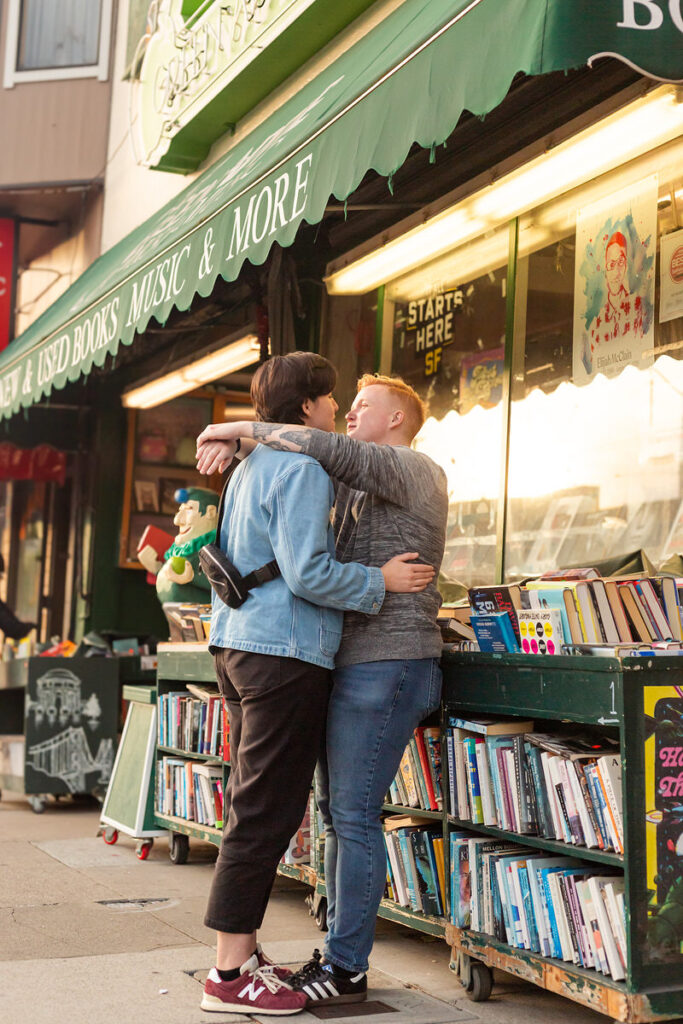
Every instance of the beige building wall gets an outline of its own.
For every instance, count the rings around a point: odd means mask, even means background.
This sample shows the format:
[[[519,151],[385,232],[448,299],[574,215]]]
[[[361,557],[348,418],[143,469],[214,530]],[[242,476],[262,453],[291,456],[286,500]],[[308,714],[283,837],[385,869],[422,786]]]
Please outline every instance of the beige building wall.
[[[0,188],[27,184],[89,180],[103,176],[106,162],[112,75],[105,83],[91,78],[22,83],[10,88],[0,87],[0,122],[4,142],[0,154]],[[9,3],[0,4],[0,58],[4,63]]]

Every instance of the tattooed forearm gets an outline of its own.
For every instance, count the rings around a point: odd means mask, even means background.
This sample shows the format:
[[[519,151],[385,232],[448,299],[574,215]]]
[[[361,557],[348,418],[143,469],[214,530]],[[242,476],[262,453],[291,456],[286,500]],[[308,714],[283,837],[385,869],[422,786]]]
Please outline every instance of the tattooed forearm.
[[[305,451],[306,443],[310,436],[310,432],[307,428],[294,425],[278,425],[270,423],[255,422],[251,424],[253,438],[258,441],[276,450],[292,452],[300,452]]]

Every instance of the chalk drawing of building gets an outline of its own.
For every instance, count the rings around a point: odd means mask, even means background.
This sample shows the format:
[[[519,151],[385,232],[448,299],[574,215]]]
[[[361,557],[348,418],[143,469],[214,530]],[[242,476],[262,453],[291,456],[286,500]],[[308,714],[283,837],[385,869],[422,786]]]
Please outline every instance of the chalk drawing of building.
[[[49,725],[53,725],[58,721],[59,725],[66,726],[70,720],[75,725],[80,724],[84,716],[93,729],[97,724],[101,716],[101,707],[96,694],[92,693],[88,699],[83,699],[81,681],[71,670],[64,668],[51,668],[36,681],[36,697],[27,699],[26,704],[26,716],[33,712],[35,723],[39,726],[46,720]]]

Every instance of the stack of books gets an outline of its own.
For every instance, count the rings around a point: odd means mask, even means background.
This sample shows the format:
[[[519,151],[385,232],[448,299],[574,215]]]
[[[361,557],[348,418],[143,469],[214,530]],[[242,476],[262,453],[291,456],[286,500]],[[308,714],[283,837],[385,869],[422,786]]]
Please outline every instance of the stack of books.
[[[169,628],[169,639],[173,642],[182,642],[205,643],[209,635],[211,618],[211,604],[204,604],[169,602],[165,602],[162,606]]]
[[[198,763],[178,758],[165,756],[157,763],[156,796],[156,807],[160,813],[177,817],[220,829],[223,825],[223,767],[219,764]]]
[[[605,736],[595,741],[585,736],[557,736],[533,731],[533,722],[513,719],[509,721],[477,718],[465,719],[451,716],[446,731],[446,746],[449,776],[448,811],[456,819],[587,847],[624,852],[621,769],[617,742]]]
[[[192,753],[217,756],[229,761],[229,752],[227,719],[219,692],[189,683],[187,690],[160,694],[158,698],[158,741],[160,746],[183,750]]]
[[[624,979],[627,957],[623,876],[610,874],[597,866],[578,862],[567,857],[552,856],[508,843],[457,831],[450,835],[450,867],[451,920],[456,926],[487,934],[510,945],[594,969],[617,980]]]
[[[639,575],[626,577],[601,578],[594,568],[552,571],[521,586],[515,584],[474,587],[468,591],[471,610],[470,622],[479,650],[490,652],[518,652],[530,654],[553,654],[570,653],[618,656],[683,653],[683,581],[672,577]]]
[[[383,824],[387,858],[387,891],[389,898],[398,904],[418,913],[440,917],[445,916],[447,903],[444,857],[444,842],[441,830],[432,823],[426,823],[417,816],[405,815],[393,815],[386,818]]]
[[[436,811],[442,809],[443,803],[441,781],[441,745],[438,727],[418,727],[405,750],[396,776],[390,788],[387,800],[388,804]]]

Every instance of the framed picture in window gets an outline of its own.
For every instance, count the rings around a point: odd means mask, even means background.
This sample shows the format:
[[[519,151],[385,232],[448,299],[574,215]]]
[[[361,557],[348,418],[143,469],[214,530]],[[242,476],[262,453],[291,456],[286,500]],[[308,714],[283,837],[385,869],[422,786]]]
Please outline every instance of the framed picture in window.
[[[137,512],[159,513],[159,493],[156,481],[151,480],[138,479],[134,481],[134,489],[136,508]]]

